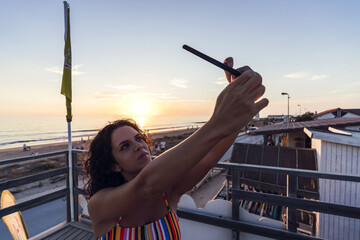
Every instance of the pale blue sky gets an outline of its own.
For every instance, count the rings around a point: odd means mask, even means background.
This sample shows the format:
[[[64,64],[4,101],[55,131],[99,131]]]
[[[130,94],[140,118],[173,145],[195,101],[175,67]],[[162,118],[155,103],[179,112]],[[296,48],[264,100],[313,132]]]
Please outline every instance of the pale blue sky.
[[[210,115],[216,98],[226,83],[221,70],[183,50],[182,45],[187,44],[219,60],[233,55],[236,66],[248,65],[261,74],[267,90],[265,95],[270,101],[269,106],[261,112],[261,116],[272,114],[287,114],[287,99],[280,92],[288,92],[290,96],[290,114],[299,114],[301,104],[301,111],[322,111],[332,108],[359,108],[360,98],[359,48],[360,38],[360,1],[337,1],[311,0],[297,1],[283,0],[273,1],[267,0],[255,1],[96,1],[74,0],[69,2],[71,10],[71,32],[73,61],[73,115],[86,115],[147,114],[179,116],[186,115]],[[1,75],[0,116],[49,115],[65,115],[64,98],[60,93],[64,43],[64,15],[62,1],[30,0],[1,1],[0,16],[1,37],[0,42],[0,69]]]

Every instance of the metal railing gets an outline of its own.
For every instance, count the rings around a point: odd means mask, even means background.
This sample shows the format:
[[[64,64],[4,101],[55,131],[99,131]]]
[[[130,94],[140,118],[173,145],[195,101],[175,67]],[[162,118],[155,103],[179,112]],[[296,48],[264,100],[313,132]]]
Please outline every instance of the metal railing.
[[[0,182],[0,193],[4,190],[47,179],[63,175],[65,175],[66,181],[66,186],[61,187],[25,198],[21,200],[15,205],[0,210],[0,217],[2,217],[17,211],[22,211],[47,203],[61,198],[66,197],[66,204],[67,208],[66,221],[71,222],[70,203],[70,192],[69,179],[68,152],[69,151],[66,150],[60,151],[32,156],[4,160],[0,160],[0,167],[2,167],[11,164],[15,164],[32,163],[40,159],[65,155],[64,162],[65,166],[52,170],[50,170],[27,176]],[[78,194],[80,193],[85,194],[81,189],[77,188],[79,167],[77,167],[77,155],[83,151],[74,149],[72,153],[73,157],[73,167],[74,199],[74,213],[75,219],[78,219]]]
[[[244,232],[268,237],[276,239],[321,239],[311,236],[297,233],[296,209],[300,209],[341,216],[360,219],[360,208],[356,207],[318,201],[298,198],[296,196],[297,177],[308,177],[347,181],[356,182],[360,182],[360,176],[355,175],[321,172],[317,171],[285,168],[255,165],[230,163],[219,163],[215,167],[226,169],[231,172],[232,184],[232,219],[222,218],[183,209],[179,208],[177,213],[179,217],[208,224],[233,230],[233,239],[239,239],[239,232]],[[31,197],[13,206],[6,208],[0,210],[0,217],[4,216],[17,211],[22,211],[63,197],[67,197],[67,221],[70,222],[70,210],[69,197],[70,193],[69,178],[67,161],[65,160],[65,167],[11,180],[5,181],[0,183],[0,191],[10,188],[38,181],[60,175],[65,174],[67,179],[66,186]],[[287,207],[287,230],[282,230],[245,222],[239,220],[239,200],[250,200],[259,202],[276,204]],[[271,194],[245,191],[241,189],[240,177],[240,172],[245,170],[278,173],[287,175],[288,180],[287,184],[288,196],[282,196]],[[78,183],[78,173],[83,169],[77,165],[77,155],[86,151],[73,150],[74,204],[74,212],[75,220],[78,220],[78,194],[84,194],[83,190],[77,187]],[[68,155],[68,151],[57,152],[0,161],[0,167],[9,164],[19,163],[53,156],[64,155],[67,160]]]

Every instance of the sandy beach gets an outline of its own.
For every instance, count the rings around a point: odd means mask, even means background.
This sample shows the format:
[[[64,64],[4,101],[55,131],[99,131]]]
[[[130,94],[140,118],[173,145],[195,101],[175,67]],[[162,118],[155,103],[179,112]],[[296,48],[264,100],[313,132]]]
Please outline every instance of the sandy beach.
[[[59,151],[66,150],[68,149],[68,142],[61,142],[57,143],[38,145],[30,145],[31,149],[27,151],[23,151],[23,148],[22,144],[17,147],[5,149],[0,149],[0,161],[15,158],[30,156],[33,154],[40,154]],[[168,131],[151,133],[149,134],[153,140],[160,139],[166,137],[170,145],[173,141],[172,137],[181,135],[186,134],[190,134],[196,131],[196,128],[192,128],[190,129],[183,129],[179,130],[177,129]],[[78,141],[72,143],[74,149],[84,147],[86,150],[88,146],[88,141]]]

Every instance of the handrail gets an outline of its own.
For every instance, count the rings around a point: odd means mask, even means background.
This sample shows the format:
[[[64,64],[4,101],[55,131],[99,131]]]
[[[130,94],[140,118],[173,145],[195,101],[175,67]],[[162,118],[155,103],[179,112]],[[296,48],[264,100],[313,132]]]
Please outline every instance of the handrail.
[[[63,151],[59,151],[42,154],[32,156],[22,157],[10,159],[0,160],[0,166],[10,164],[21,162],[25,161],[38,159],[47,157],[59,155],[64,154],[68,154],[68,150],[61,150]]]
[[[350,181],[355,182],[360,182],[360,175],[345,174],[335,173],[331,173],[319,171],[299,169],[290,168],[276,167],[260,165],[245,164],[233,163],[219,163],[215,166],[224,168],[229,169],[249,170],[273,173],[278,173],[287,175],[300,176],[305,177],[320,178],[336,180]]]
[[[272,238],[277,239],[282,239],[286,240],[291,239],[300,239],[308,240],[323,239],[311,236],[294,233],[287,231],[279,229],[275,229],[270,227],[262,226],[241,221],[218,217],[213,216],[206,214],[201,213],[187,210],[183,208],[179,208],[177,211],[177,215],[181,218],[183,218],[219,227],[230,229],[235,229],[240,231]]]
[[[67,173],[69,168],[65,167],[63,167],[58,169],[47,171],[43,173],[36,174],[20,178],[14,179],[15,180],[5,181],[0,183],[0,191],[21,185],[22,185],[38,181],[52,177]]]
[[[10,207],[4,208],[0,210],[0,217],[1,217],[5,216],[14,212],[26,210],[43,204],[60,198],[65,196],[69,192],[69,188],[65,187],[62,188],[53,190],[51,193],[47,192],[48,193],[42,193],[37,196],[28,198],[28,199],[14,205]]]

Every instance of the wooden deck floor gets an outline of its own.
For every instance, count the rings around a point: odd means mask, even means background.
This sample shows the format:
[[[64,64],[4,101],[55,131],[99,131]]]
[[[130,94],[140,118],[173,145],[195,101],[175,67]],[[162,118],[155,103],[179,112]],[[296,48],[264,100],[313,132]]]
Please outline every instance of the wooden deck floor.
[[[29,239],[31,240],[76,240],[95,240],[94,236],[92,232],[91,226],[87,224],[79,222],[69,222],[71,223],[66,223],[61,226],[57,226],[57,227],[39,235],[32,238]]]

